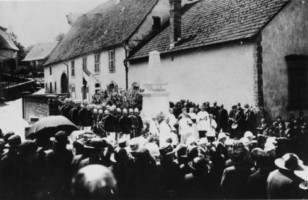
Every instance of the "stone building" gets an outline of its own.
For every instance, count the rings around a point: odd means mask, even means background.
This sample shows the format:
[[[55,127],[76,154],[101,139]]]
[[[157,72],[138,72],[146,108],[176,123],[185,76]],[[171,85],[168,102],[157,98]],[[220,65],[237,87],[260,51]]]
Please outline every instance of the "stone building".
[[[308,112],[308,0],[240,0],[202,0],[181,8],[181,0],[169,0],[171,5],[170,16],[170,21],[165,24],[156,32],[134,49],[128,58],[129,66],[128,80],[129,84],[137,82],[141,85],[146,82],[144,75],[147,69],[149,52],[156,50],[161,52],[161,60],[165,68],[164,79],[169,81],[170,100],[174,101],[182,99],[189,99],[198,103],[206,101],[222,103],[228,108],[237,103],[248,104],[257,107],[264,107],[271,117],[281,115],[285,117],[292,112],[296,114],[300,110]]]

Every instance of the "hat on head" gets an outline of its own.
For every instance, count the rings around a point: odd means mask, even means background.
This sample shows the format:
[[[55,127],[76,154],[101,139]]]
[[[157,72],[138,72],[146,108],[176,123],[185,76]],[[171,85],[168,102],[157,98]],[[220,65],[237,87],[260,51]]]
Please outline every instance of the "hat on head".
[[[7,142],[6,147],[18,147],[21,143],[21,139],[19,135],[13,135],[9,137]]]
[[[4,139],[3,137],[5,143],[7,143],[10,136],[15,135],[15,133],[13,132],[8,132],[4,135]]]
[[[108,143],[105,138],[93,138],[89,140],[87,144],[92,147],[97,148],[104,148],[108,146]]]
[[[134,112],[139,112],[139,110],[140,109],[136,108],[135,107]]]
[[[129,142],[129,144],[131,152],[137,152],[138,151],[140,147],[140,143],[138,139],[139,138],[132,138]]]
[[[127,113],[128,112],[126,108],[124,108],[123,111],[123,113]]]
[[[187,147],[182,144],[179,144],[176,149],[176,155],[175,153],[176,157],[181,158],[187,158]]]
[[[50,140],[56,143],[65,145],[68,144],[69,144],[68,136],[67,135],[65,131],[58,131],[55,135],[54,137],[50,138]]]
[[[35,142],[30,140],[27,140],[23,142],[20,145],[20,149],[19,149],[21,154],[24,155],[30,155],[35,153],[41,150],[42,148],[43,147],[38,147],[38,146]]]
[[[133,111],[133,109],[131,107],[129,110],[129,113],[132,113]]]
[[[120,148],[125,148],[127,146],[127,142],[125,138],[120,138],[118,144]]]
[[[122,112],[121,108],[118,108],[116,109],[118,113]]]
[[[162,156],[167,155],[169,155],[175,153],[175,151],[172,147],[171,144],[166,144],[159,149],[160,153]]]
[[[278,168],[286,170],[295,171],[295,170],[299,171],[303,171],[305,168],[303,164],[303,161],[299,159],[297,155],[293,153],[286,153],[282,158],[278,158],[275,160],[275,164]]]
[[[251,139],[255,138],[255,137],[251,131],[246,131],[244,135],[245,138],[253,138]]]
[[[199,171],[208,170],[207,164],[208,164],[206,160],[202,157],[198,157],[194,158],[192,161],[191,160],[188,164],[190,168],[194,171]]]
[[[220,134],[219,132],[218,139],[218,140],[225,139],[223,138],[227,139],[227,135],[223,132],[221,132]]]
[[[144,146],[149,150],[150,154],[154,157],[156,157],[160,156],[160,151],[158,145],[154,143],[149,143]]]
[[[205,137],[204,137],[200,139],[198,143],[199,145],[208,144],[208,139]]]

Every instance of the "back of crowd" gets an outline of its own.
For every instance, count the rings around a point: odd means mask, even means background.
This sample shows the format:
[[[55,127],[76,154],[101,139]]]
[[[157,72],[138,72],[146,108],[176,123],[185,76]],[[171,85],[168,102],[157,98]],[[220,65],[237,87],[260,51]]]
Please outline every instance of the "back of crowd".
[[[307,119],[301,111],[297,120],[294,115],[284,122],[280,116],[272,123],[268,122],[265,113],[258,119],[259,113],[246,104],[243,109],[239,103],[229,112],[215,102],[211,108],[208,102],[200,106],[188,101],[181,101],[170,105],[169,113],[165,114],[161,113],[148,121],[141,119],[139,108],[123,108],[108,104],[92,105],[85,102],[73,102],[67,99],[61,108],[61,114],[76,124],[81,130],[69,134],[64,131],[59,131],[51,138],[37,137],[33,140],[21,141],[20,137],[12,132],[0,135],[0,149],[1,153],[0,172],[0,199],[188,199],[243,199],[247,198],[256,199],[303,199],[308,197],[307,188],[308,173],[307,160]]]

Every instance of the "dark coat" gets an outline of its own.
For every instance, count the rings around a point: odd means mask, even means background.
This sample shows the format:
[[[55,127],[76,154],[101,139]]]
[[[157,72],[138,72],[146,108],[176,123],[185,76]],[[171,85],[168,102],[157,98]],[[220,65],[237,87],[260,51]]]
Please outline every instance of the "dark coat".
[[[280,170],[275,170],[269,174],[267,181],[267,197],[270,199],[300,199],[304,197],[303,191],[300,190],[299,185],[302,181],[290,171]]]
[[[110,115],[106,116],[104,123],[104,129],[108,132],[115,132],[116,130],[116,117],[112,114],[108,114]]]
[[[258,170],[249,176],[247,183],[248,194],[248,198],[255,199],[267,199],[267,180],[269,173],[269,171],[265,170],[258,169]]]
[[[230,199],[247,198],[247,182],[248,178],[250,175],[250,171],[248,167],[240,165],[236,165],[227,168],[224,170],[221,181],[221,185],[224,197]]]
[[[72,108],[71,111],[71,121],[76,125],[80,125],[79,120],[79,112],[80,108],[74,107],[76,108]]]
[[[121,132],[124,134],[130,134],[131,132],[131,121],[127,116],[123,115],[120,119],[119,121],[120,127]]]

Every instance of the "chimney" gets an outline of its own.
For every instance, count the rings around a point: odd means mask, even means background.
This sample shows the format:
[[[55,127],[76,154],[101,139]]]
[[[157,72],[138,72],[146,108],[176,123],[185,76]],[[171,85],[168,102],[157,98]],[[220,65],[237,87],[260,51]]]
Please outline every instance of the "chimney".
[[[169,0],[170,8],[170,49],[172,49],[181,38],[181,0]]]

